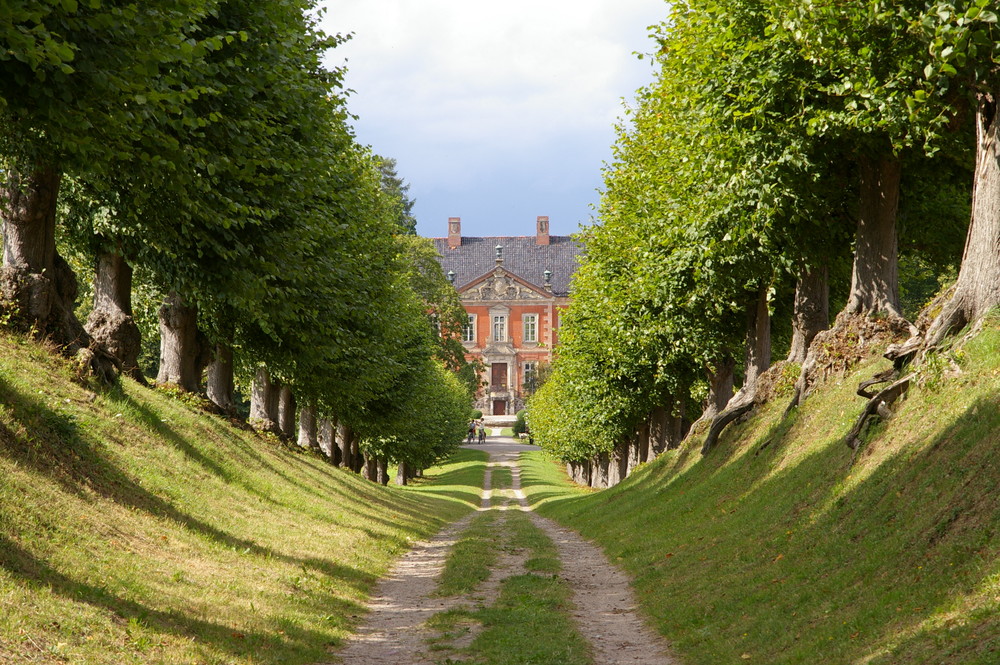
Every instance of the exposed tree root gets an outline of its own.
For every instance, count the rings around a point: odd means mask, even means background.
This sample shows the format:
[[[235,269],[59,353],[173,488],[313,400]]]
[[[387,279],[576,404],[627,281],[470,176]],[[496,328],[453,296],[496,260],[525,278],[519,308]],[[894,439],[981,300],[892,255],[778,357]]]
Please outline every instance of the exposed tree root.
[[[852,428],[845,438],[845,444],[850,448],[855,451],[859,448],[863,434],[876,418],[887,419],[891,416],[890,406],[908,390],[912,379],[915,375],[911,373],[903,378],[896,381],[886,388],[874,395],[869,401]]]
[[[731,406],[728,404],[726,409],[717,415],[713,421],[705,440],[701,452],[705,456],[715,445],[724,429],[732,422],[749,413],[755,407],[754,395],[751,394],[747,397],[742,397],[738,395],[734,398]]]
[[[817,335],[811,345],[789,404],[785,411],[786,417],[794,407],[800,405],[808,396],[812,389],[832,375],[841,376],[870,354],[873,348],[907,340],[918,330],[904,319],[896,316],[876,317],[865,315],[846,315],[841,314],[832,328]]]

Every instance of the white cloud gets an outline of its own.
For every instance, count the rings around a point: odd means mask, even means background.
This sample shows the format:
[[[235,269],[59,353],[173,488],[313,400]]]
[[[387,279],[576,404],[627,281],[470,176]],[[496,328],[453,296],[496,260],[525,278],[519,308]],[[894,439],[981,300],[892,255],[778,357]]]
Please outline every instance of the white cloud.
[[[447,0],[327,0],[328,10],[322,23],[328,32],[355,32],[353,39],[330,55],[329,64],[348,63],[347,85],[356,91],[348,105],[360,119],[357,124],[361,140],[372,143],[378,152],[398,158],[420,173],[400,169],[418,195],[421,180],[436,187],[435,178],[449,178],[472,183],[488,162],[512,160],[515,165],[532,153],[545,155],[552,146],[597,141],[606,148],[613,140],[612,124],[620,113],[620,98],[628,96],[651,76],[631,53],[650,49],[645,26],[665,17],[668,5],[661,0],[507,0],[502,3]],[[599,160],[592,169],[599,174]]]

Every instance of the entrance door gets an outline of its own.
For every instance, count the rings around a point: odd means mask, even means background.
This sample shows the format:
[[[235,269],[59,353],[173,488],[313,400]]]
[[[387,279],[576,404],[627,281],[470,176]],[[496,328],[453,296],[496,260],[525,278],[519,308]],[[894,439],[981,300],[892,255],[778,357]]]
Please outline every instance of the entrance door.
[[[507,363],[493,363],[491,366],[491,386],[494,391],[507,389]]]
[[[493,400],[493,406],[492,415],[497,416],[502,415],[506,415],[506,404],[505,400]]]

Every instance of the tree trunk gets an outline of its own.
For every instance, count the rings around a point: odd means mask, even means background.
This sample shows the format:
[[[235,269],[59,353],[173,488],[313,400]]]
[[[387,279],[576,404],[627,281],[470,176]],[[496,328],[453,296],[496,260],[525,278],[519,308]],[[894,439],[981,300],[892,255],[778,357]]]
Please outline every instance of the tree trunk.
[[[926,336],[928,345],[936,346],[947,336],[976,321],[992,309],[1000,305],[1000,149],[997,122],[1000,91],[979,94],[976,122],[976,160],[973,185],[972,214],[958,279],[954,288],[954,294],[928,329]]]
[[[625,458],[624,478],[630,476],[636,468],[642,461],[643,450],[648,447],[649,435],[649,425],[648,420],[644,420],[640,425],[628,445]]]
[[[138,358],[141,351],[141,336],[139,328],[133,317],[131,298],[132,292],[132,268],[121,255],[110,251],[102,251],[97,258],[94,280],[94,307],[89,316],[85,328],[88,333],[121,363],[122,371],[135,380],[145,385],[146,380],[138,365]]]
[[[617,444],[615,449],[609,455],[607,469],[607,482],[606,487],[612,487],[618,484],[623,478],[623,470],[625,458],[627,454],[627,442]]]
[[[186,304],[181,296],[175,292],[171,292],[159,310],[159,317],[161,340],[160,364],[156,382],[173,384],[189,392],[197,392],[200,388],[201,375],[210,358],[211,349],[197,327],[197,308]]]
[[[368,481],[375,482],[377,481],[378,474],[377,461],[375,457],[366,454],[362,455],[363,461],[360,471],[363,478]]]
[[[250,423],[255,429],[263,431],[278,432],[278,390],[276,385],[272,384],[269,373],[266,367],[262,366],[257,369],[252,383],[250,411]]]
[[[408,465],[404,460],[398,464],[397,474],[396,478],[395,483],[400,486],[406,486],[408,482],[409,469]]]
[[[748,322],[746,342],[745,375],[744,383],[740,390],[741,393],[750,393],[750,399],[755,391],[758,378],[769,368],[771,360],[771,340],[770,317],[768,302],[768,287],[762,286],[753,305],[748,309]]]
[[[883,312],[902,318],[898,295],[897,216],[901,174],[901,162],[897,157],[888,156],[877,158],[862,157],[859,163],[861,177],[859,211],[850,296],[843,312],[849,314],[868,314]]]
[[[296,410],[297,406],[293,391],[290,386],[282,384],[277,388],[278,396],[278,422],[279,430],[282,436],[288,439],[295,439],[298,433],[297,431]],[[313,433],[311,441],[307,447],[316,449],[316,435],[315,408],[312,415],[313,426],[312,427]],[[298,443],[302,443],[300,438]]]
[[[316,404],[312,402],[303,406],[299,412],[298,445],[304,448],[315,450],[319,450],[317,411]],[[287,386],[282,386],[282,394],[287,388]],[[282,415],[284,418],[285,414],[283,411]]]
[[[360,446],[360,439],[357,433],[351,430],[350,447],[350,452],[352,463],[352,470],[356,473],[361,473],[366,461],[365,456],[361,453]]]
[[[26,176],[14,170],[8,170],[0,190],[0,216],[2,220],[3,252],[3,267],[0,273],[0,295],[13,323],[41,337],[47,337],[61,346],[64,353],[75,357],[101,380],[110,383],[117,375],[121,364],[86,332],[74,313],[78,288],[75,275],[69,265],[55,250],[56,207],[61,174],[52,167],[39,167]]]
[[[702,454],[706,454],[713,447],[724,428],[731,422],[751,409],[754,404],[757,380],[770,366],[771,350],[770,317],[767,298],[768,290],[766,286],[761,286],[754,301],[748,309],[745,366],[745,381],[739,392],[730,399],[725,409],[714,418],[702,448]]]
[[[601,453],[592,460],[591,487],[599,489],[608,487],[609,461],[609,455],[606,453]]]
[[[351,442],[352,436],[350,428],[342,422],[338,422],[336,428],[335,441],[340,451],[340,466],[350,469],[353,468],[353,460],[351,456]]]
[[[219,409],[228,414],[235,414],[235,394],[233,359],[233,352],[231,346],[224,344],[220,344],[215,347],[214,358],[208,366],[206,388],[207,396]]]
[[[675,401],[674,407],[669,416],[667,423],[667,443],[666,450],[672,450],[678,448],[688,433],[690,428],[690,424],[685,418],[685,404],[681,401]]]
[[[664,405],[659,405],[652,410],[648,419],[648,444],[646,454],[646,458],[642,461],[648,461],[652,459],[661,452],[666,449],[667,439],[667,430],[668,406]]]
[[[711,367],[706,367],[709,391],[704,407],[701,420],[711,421],[728,403],[732,399],[734,392],[734,383],[735,361],[730,355],[717,362]]]
[[[328,418],[321,418],[318,423],[318,443],[321,450],[332,464],[335,466],[339,465],[339,449],[335,440],[335,425],[333,420]]]
[[[591,463],[588,459],[583,461],[573,461],[567,462],[567,475],[576,483],[583,486],[591,486]]]
[[[389,484],[388,464],[387,459],[383,457],[376,458],[377,482],[381,485],[385,486]]]
[[[791,363],[802,364],[806,359],[810,344],[817,334],[829,327],[829,298],[828,269],[824,266],[815,268],[802,268],[796,287],[792,323],[793,332],[791,346],[787,359]]]
[[[49,333],[54,323],[53,316],[57,299],[55,277],[55,223],[56,207],[61,174],[53,168],[39,168],[25,177],[16,171],[8,173],[2,192],[0,192],[3,216],[3,300],[15,309],[16,318],[42,335]]]

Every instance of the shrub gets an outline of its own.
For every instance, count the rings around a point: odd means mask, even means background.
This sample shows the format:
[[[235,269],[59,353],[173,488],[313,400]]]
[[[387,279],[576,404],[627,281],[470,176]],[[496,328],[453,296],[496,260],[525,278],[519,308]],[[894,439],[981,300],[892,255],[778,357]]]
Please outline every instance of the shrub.
[[[513,432],[515,436],[519,435],[527,431],[526,416],[526,409],[521,409],[516,414],[516,419],[513,428]]]

